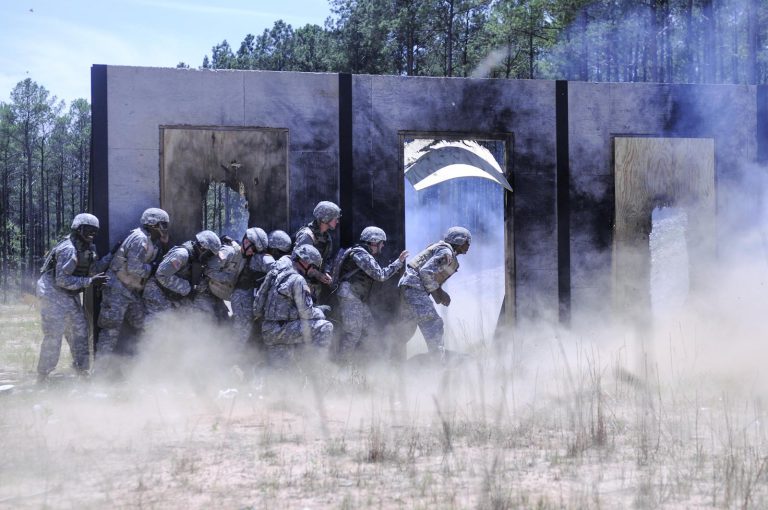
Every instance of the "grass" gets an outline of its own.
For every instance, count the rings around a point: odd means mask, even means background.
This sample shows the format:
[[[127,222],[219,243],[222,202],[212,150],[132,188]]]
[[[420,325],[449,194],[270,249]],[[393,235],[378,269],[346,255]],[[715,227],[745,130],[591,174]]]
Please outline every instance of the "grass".
[[[220,398],[221,387],[194,392],[141,380],[116,388],[90,383],[0,394],[0,507],[160,507],[301,508],[477,508],[488,509],[621,508],[765,508],[768,504],[768,446],[761,393],[737,384],[722,385],[678,366],[672,378],[662,377],[652,364],[642,375],[629,368],[625,349],[607,353],[582,341],[559,344],[554,339],[547,346],[516,345],[517,353],[497,352],[487,341],[471,350],[476,356],[449,371],[396,371],[358,369],[347,373],[328,369],[309,386],[307,380],[283,382],[266,375],[264,388],[241,383],[236,398]],[[40,338],[37,311],[7,306],[0,317],[0,358],[3,370],[24,376],[34,369]]]

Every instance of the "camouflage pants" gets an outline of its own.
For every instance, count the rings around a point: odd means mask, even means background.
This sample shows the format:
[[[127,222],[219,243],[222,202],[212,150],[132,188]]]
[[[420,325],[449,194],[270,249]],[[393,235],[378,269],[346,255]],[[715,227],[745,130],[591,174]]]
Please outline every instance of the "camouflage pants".
[[[418,326],[424,338],[430,353],[442,355],[445,351],[443,338],[444,328],[443,319],[438,315],[431,297],[425,290],[401,285],[400,289],[401,301],[401,319],[404,337],[403,341],[407,342],[413,334]]]
[[[96,355],[99,357],[113,353],[117,343],[122,324],[126,322],[138,331],[142,330],[144,322],[144,305],[139,293],[129,289],[112,273],[108,284],[103,287],[102,302],[98,322],[100,329]]]
[[[38,283],[38,295],[41,299],[41,317],[43,336],[37,370],[39,374],[46,375],[55,369],[58,363],[61,350],[62,336],[66,337],[73,359],[74,367],[79,371],[87,371],[90,365],[89,352],[88,326],[83,308],[80,303],[79,294],[70,294],[54,286],[51,277],[43,283],[44,275]]]
[[[254,329],[253,310],[254,293],[253,289],[234,289],[230,298],[230,302],[233,315],[233,323],[237,345],[244,346],[249,342]]]
[[[343,333],[340,344],[340,355],[342,359],[346,357],[358,348],[362,347],[361,342],[363,335],[373,323],[373,317],[367,304],[361,301],[357,296],[350,292],[338,295],[338,300],[339,310],[343,327]]]
[[[207,316],[212,317],[220,321],[226,321],[229,317],[229,311],[223,300],[215,296],[208,290],[201,291],[203,292],[196,293],[189,304],[189,308],[202,313]]]
[[[178,308],[189,301],[187,298],[181,297],[178,299],[171,299],[161,288],[153,276],[146,285],[142,295],[144,303],[146,317],[145,322],[150,322],[156,315],[171,309]]]
[[[289,366],[299,359],[306,347],[310,346],[320,353],[320,357],[325,357],[331,341],[333,326],[329,321],[320,319],[313,320],[271,321],[265,320],[262,325],[262,334],[268,364],[280,368]]]

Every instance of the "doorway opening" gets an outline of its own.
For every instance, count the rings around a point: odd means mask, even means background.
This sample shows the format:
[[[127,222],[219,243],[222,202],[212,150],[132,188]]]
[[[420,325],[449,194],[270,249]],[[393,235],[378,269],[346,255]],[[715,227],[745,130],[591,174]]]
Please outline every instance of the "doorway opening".
[[[245,196],[245,186],[239,182],[239,191],[234,191],[227,183],[213,181],[209,183],[207,191],[203,197],[202,220],[203,229],[211,230],[220,235],[227,235],[238,242],[248,227],[249,215],[248,202]]]
[[[508,288],[508,266],[512,258],[507,256],[505,229],[505,193],[512,190],[506,176],[507,141],[503,139],[457,138],[406,136],[403,140],[405,228],[406,246],[412,257],[431,244],[441,239],[450,226],[464,226],[473,234],[470,252],[459,258],[460,270],[442,286],[452,298],[450,307],[435,305],[445,324],[445,344],[447,349],[466,351],[484,342],[489,343],[493,338]],[[418,330],[419,340],[408,342],[409,355],[425,351],[426,347]]]
[[[654,317],[664,318],[675,314],[683,308],[687,300],[690,287],[689,279],[689,258],[686,231],[688,223],[688,216],[684,209],[676,207],[656,207],[652,212],[651,231],[649,237],[649,242],[651,262],[650,274],[651,308]]]

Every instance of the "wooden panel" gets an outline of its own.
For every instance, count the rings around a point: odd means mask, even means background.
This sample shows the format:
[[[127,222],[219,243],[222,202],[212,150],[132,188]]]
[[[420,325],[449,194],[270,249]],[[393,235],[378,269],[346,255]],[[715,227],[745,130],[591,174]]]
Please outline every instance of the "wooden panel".
[[[288,178],[287,129],[246,128],[222,128],[166,127],[161,129],[161,206],[168,211],[171,218],[172,241],[178,243],[190,238],[201,229],[203,201],[211,181],[223,182],[238,192],[240,183],[244,184],[249,213],[249,226],[258,226],[268,231],[279,228],[284,230],[288,225]]]
[[[672,206],[684,209],[688,217],[687,241],[688,245],[690,281],[692,289],[705,278],[704,269],[707,262],[714,254],[715,222],[715,195],[714,140],[686,138],[644,138],[616,137],[614,141],[615,169],[615,208],[613,272],[614,284],[614,301],[619,311],[642,323],[648,323],[650,308],[650,260],[649,237],[651,230],[651,214],[655,207]]]

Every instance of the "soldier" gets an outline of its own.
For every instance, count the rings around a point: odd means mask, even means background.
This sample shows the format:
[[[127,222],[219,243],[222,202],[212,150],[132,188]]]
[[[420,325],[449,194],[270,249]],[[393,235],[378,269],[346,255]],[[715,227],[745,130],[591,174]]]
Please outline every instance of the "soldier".
[[[229,317],[229,311],[226,305],[225,301],[230,299],[241,267],[242,257],[240,245],[228,236],[220,236],[221,246],[216,256],[210,257],[203,271],[203,279],[196,287],[193,294],[192,307],[211,315],[221,322],[226,321]]]
[[[146,285],[143,294],[146,313],[148,319],[165,310],[179,307],[188,302],[191,293],[195,285],[199,284],[207,261],[218,253],[221,247],[220,239],[213,231],[205,230],[196,234],[195,239],[184,243],[171,249],[161,261],[155,274]]]
[[[471,234],[466,228],[455,226],[448,229],[443,241],[439,241],[429,246],[407,264],[405,273],[398,283],[400,289],[403,320],[407,325],[405,341],[411,338],[417,324],[425,339],[429,352],[442,361],[446,360],[443,336],[443,322],[429,298],[430,294],[435,302],[449,307],[451,301],[450,297],[442,288],[442,284],[459,269],[457,256],[468,252],[471,241]]]
[[[285,368],[298,358],[306,347],[310,346],[319,351],[321,357],[325,357],[330,344],[333,327],[331,323],[325,319],[324,308],[315,306],[306,279],[307,275],[313,268],[317,269],[322,262],[321,254],[313,247],[308,245],[302,245],[295,248],[290,258],[282,257],[268,274],[264,282],[259,289],[254,300],[254,319],[263,318],[262,329],[262,336],[268,363],[273,366]]]
[[[103,273],[111,259],[109,255],[98,262],[93,240],[99,230],[99,221],[95,216],[85,213],[76,215],[71,225],[71,234],[55,246],[48,254],[41,269],[41,275],[37,283],[37,294],[41,301],[41,318],[44,337],[42,343],[37,369],[39,383],[45,382],[58,363],[61,349],[62,335],[66,336],[72,354],[74,367],[79,375],[86,376],[90,367],[88,333],[88,326],[83,308],[80,302],[80,293],[92,285],[100,285],[108,281],[109,277]]]
[[[286,255],[290,255],[292,251],[292,242],[290,236],[285,232],[281,230],[274,230],[268,234],[268,253],[276,260]]]
[[[247,230],[242,240],[240,269],[234,289],[231,295],[231,303],[237,340],[240,346],[245,346],[251,337],[254,328],[253,315],[253,304],[255,292],[260,286],[267,274],[275,263],[275,259],[267,252],[268,246],[268,236],[263,229],[255,227]],[[256,325],[260,333],[260,323]]]
[[[389,279],[399,271],[408,255],[408,251],[402,251],[397,259],[382,269],[374,257],[380,254],[387,238],[385,233],[381,228],[370,226],[362,230],[358,244],[346,251],[340,263],[338,288],[337,293],[343,331],[339,354],[342,361],[348,361],[351,354],[360,347],[364,330],[368,330],[373,324],[373,317],[368,305],[369,298],[374,281],[381,282]],[[368,350],[375,346],[368,346]]]
[[[309,245],[314,246],[320,254],[323,262],[310,276],[322,285],[330,286],[332,282],[329,272],[329,265],[334,254],[332,240],[330,232],[336,228],[341,217],[341,210],[335,203],[327,201],[321,201],[315,207],[313,212],[314,220],[297,231],[294,246]],[[313,297],[318,298],[322,289],[320,285],[312,284]]]
[[[140,220],[141,226],[135,229],[122,241],[111,262],[108,273],[109,282],[103,289],[101,308],[98,321],[100,329],[96,355],[97,365],[108,364],[107,360],[115,349],[122,324],[127,321],[137,332],[143,330],[144,306],[142,299],[142,293],[148,280],[154,273],[162,257],[162,245],[168,243],[169,214],[161,208],[148,208],[142,214]]]

